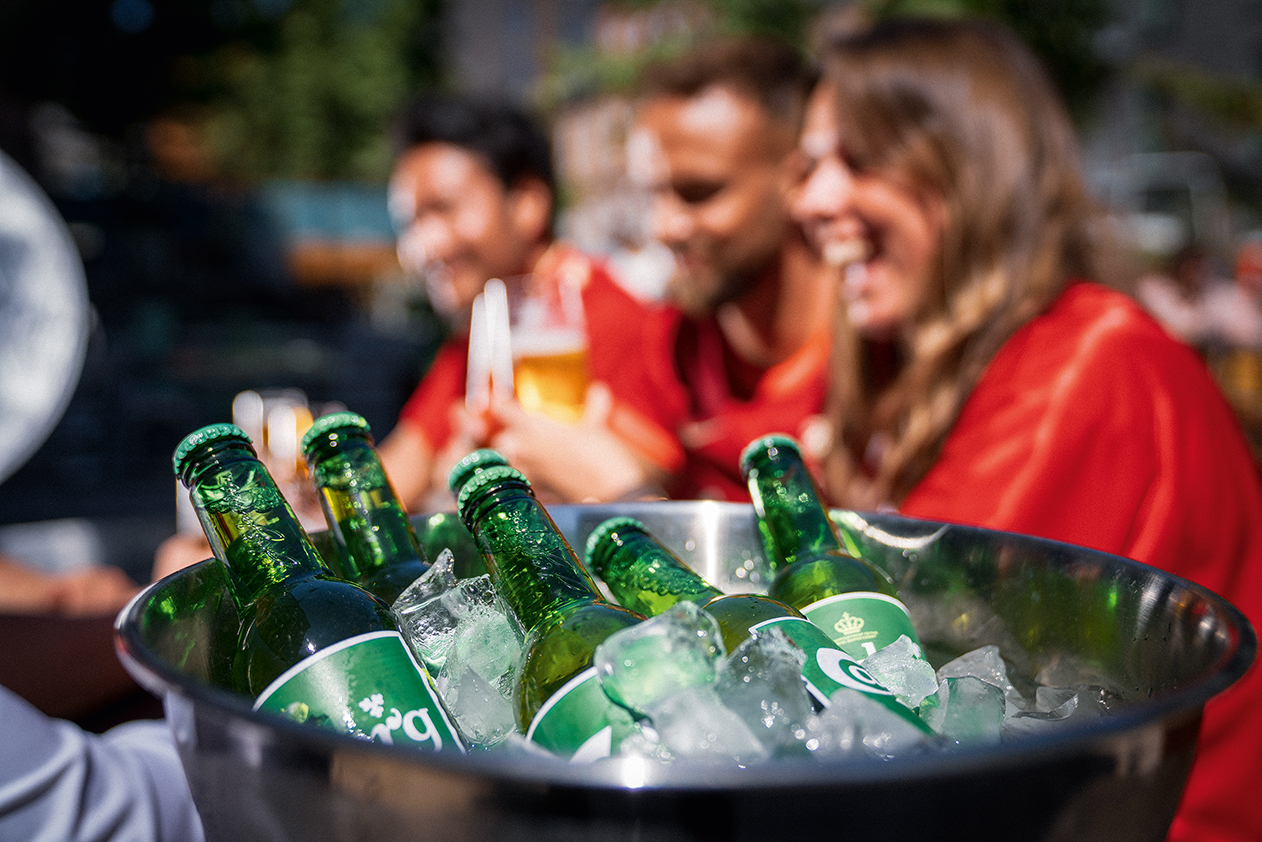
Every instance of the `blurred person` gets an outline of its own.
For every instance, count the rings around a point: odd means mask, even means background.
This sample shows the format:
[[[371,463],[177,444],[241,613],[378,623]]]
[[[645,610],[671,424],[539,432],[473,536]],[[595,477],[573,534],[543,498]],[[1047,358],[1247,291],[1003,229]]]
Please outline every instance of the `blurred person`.
[[[1214,294],[1206,297],[1205,310],[1214,323],[1222,326],[1221,339],[1205,348],[1211,366],[1243,425],[1256,461],[1262,466],[1262,239],[1257,234],[1244,238],[1237,250],[1232,282],[1218,285]]]
[[[1206,306],[1211,323],[1216,326],[1219,340],[1232,347],[1255,351],[1262,350],[1262,239],[1254,236],[1244,238],[1236,251],[1232,275],[1209,290],[1206,297]]]
[[[451,321],[452,332],[380,447],[383,462],[402,500],[411,510],[448,504],[445,475],[460,457],[481,446],[497,446],[532,479],[563,501],[618,499],[650,483],[677,459],[677,445],[645,420],[652,396],[634,388],[627,371],[639,351],[636,339],[646,308],[616,282],[600,262],[553,237],[556,190],[550,144],[542,129],[520,110],[503,102],[433,95],[419,98],[406,110],[397,127],[397,157],[390,187],[391,208],[401,230],[398,246],[402,263],[423,273],[434,306]],[[524,409],[515,401],[496,401],[487,416],[473,416],[464,407],[471,307],[488,280],[530,274],[546,283],[575,280],[580,287],[588,340],[589,387],[583,420],[568,424]]]
[[[1190,244],[1180,249],[1169,258],[1167,267],[1143,275],[1136,283],[1136,296],[1149,312],[1176,336],[1193,345],[1199,342],[1204,331],[1199,299],[1207,283],[1208,265],[1204,249],[1196,244]]]
[[[1217,269],[1211,256],[1200,245],[1192,244],[1180,250],[1173,259],[1171,272],[1149,274],[1139,280],[1136,291],[1139,299],[1150,312],[1175,335],[1204,352],[1213,353],[1232,348],[1256,348],[1262,344],[1262,311],[1256,291],[1251,291],[1247,285]]]
[[[1262,301],[1262,234],[1255,233],[1245,238],[1237,250],[1234,268],[1234,278],[1236,283],[1255,303]]]
[[[203,838],[203,830],[169,726],[163,721],[147,720],[124,723],[102,734],[88,732],[68,721],[48,717],[4,687],[0,689],[0,839],[69,842],[197,842]]]
[[[111,565],[91,565],[64,572],[49,572],[36,568],[24,560],[0,554],[0,612],[16,614],[54,614],[66,616],[107,615],[117,613],[140,589],[124,571]]]
[[[806,97],[813,80],[811,71],[794,49],[770,39],[734,38],[705,43],[676,59],[650,68],[643,80],[633,140],[647,150],[645,179],[652,191],[651,225],[654,237],[673,251],[676,268],[665,293],[669,302],[646,323],[641,371],[646,391],[656,396],[656,422],[681,441],[686,455],[667,487],[672,497],[749,500],[738,464],[740,451],[755,437],[772,431],[801,435],[803,425],[823,408],[829,340],[829,315],[834,294],[830,270],[814,255],[788,212],[788,196],[797,179],[796,143]]]
[[[892,508],[906,515],[1037,535],[1127,556],[1193,580],[1233,601],[1257,627],[1262,621],[1262,489],[1239,426],[1196,352],[1173,338],[1134,301],[1096,282],[1111,280],[1105,230],[1084,188],[1071,124],[1046,75],[1027,49],[999,27],[975,22],[904,20],[838,41],[826,53],[824,80],[811,99],[801,145],[809,166],[793,208],[818,250],[847,266],[836,322],[828,411],[832,441],[819,453],[826,490],[834,504],[861,509]],[[1256,665],[1237,685],[1206,704],[1194,769],[1170,833],[1173,840],[1262,839],[1262,810],[1252,793],[1262,756],[1262,720],[1253,714],[1262,674]]]

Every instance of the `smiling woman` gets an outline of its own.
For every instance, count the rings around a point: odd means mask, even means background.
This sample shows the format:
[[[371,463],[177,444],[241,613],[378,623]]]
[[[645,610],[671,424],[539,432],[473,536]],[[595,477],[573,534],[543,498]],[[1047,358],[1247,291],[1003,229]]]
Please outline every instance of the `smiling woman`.
[[[989,24],[906,20],[886,23],[834,45],[827,54],[825,79],[813,96],[800,145],[809,169],[796,194],[794,212],[822,257],[847,268],[835,330],[828,413],[832,439],[821,456],[828,494],[837,505],[853,508],[897,507],[903,514],[1036,535],[1124,555],[1174,572],[1226,596],[1257,623],[1262,622],[1262,488],[1238,424],[1196,353],[1170,337],[1130,299],[1094,281],[1110,281],[1100,219],[1084,188],[1069,120],[1037,61],[1010,34]],[[1262,838],[1262,815],[1244,782],[1256,780],[1262,749],[1262,721],[1251,715],[1262,675],[1257,672],[1206,707],[1197,762],[1173,828],[1172,840]]]
[[[832,402],[838,408],[836,436],[870,463],[849,463],[847,449],[834,450],[830,483],[853,503],[898,502],[926,471],[969,392],[996,351],[1018,327],[1052,301],[1073,277],[1105,280],[1095,213],[1080,176],[1072,128],[1052,86],[1031,54],[1006,32],[985,26],[905,23],[881,26],[871,34],[840,45],[827,57],[828,77],[815,92],[800,145],[811,171],[796,197],[795,213],[824,257],[847,263],[843,315],[838,324]],[[899,359],[893,367],[869,364],[881,352]]]
[[[891,172],[867,170],[857,163],[831,104],[839,93],[833,84],[823,81],[812,95],[800,145],[814,172],[796,202],[796,216],[807,223],[810,232],[825,261],[846,268],[841,292],[846,304],[847,322],[859,335],[875,339],[889,337],[921,310],[931,275],[930,262],[943,231],[944,197],[939,189],[917,188],[915,181]]]

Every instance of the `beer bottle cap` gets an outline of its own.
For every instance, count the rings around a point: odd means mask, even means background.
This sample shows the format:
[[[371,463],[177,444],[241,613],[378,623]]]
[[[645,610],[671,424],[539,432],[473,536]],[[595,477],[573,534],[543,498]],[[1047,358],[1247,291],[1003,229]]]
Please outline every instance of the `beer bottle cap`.
[[[367,421],[357,413],[346,411],[340,411],[327,414],[317,418],[303,436],[301,443],[301,448],[305,454],[316,440],[335,430],[344,429],[358,431],[371,436],[371,429]]]
[[[489,448],[482,448],[468,453],[453,466],[448,476],[448,486],[452,493],[458,495],[463,487],[473,475],[481,470],[496,466],[505,466],[509,464],[506,458],[496,450]]]
[[[624,516],[616,516],[606,520],[596,527],[589,535],[586,544],[586,558],[590,565],[596,547],[610,535],[620,530],[635,530],[647,532],[646,528],[642,522],[635,518]]]
[[[252,445],[252,441],[246,433],[234,424],[226,423],[220,423],[205,426],[191,433],[182,440],[174,451],[172,463],[175,476],[181,476],[187,459],[193,451],[204,445],[220,441],[234,440],[242,442],[248,445]]]
[[[740,469],[743,475],[747,475],[751,467],[750,462],[758,454],[774,448],[784,448],[790,450],[796,455],[800,456],[800,449],[796,441],[790,436],[783,434],[773,434],[758,438],[748,444],[740,455],[739,460]]]
[[[490,485],[507,480],[515,480],[524,484],[529,487],[529,482],[521,472],[505,464],[504,466],[495,466],[479,472],[469,479],[459,494],[458,503],[458,508],[461,518],[467,522],[467,509],[470,499],[476,495],[484,488]]]

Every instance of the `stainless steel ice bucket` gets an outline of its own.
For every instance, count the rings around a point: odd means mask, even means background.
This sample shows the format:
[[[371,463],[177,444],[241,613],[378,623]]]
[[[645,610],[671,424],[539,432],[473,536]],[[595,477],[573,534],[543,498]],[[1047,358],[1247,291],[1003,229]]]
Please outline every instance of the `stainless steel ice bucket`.
[[[1203,704],[1242,675],[1257,651],[1255,633],[1238,609],[1201,587],[1127,559],[1029,537],[888,516],[835,512],[845,537],[898,581],[933,660],[937,662],[985,643],[1000,643],[1016,673],[1028,678],[1067,654],[1090,665],[1134,701],[1114,715],[1021,740],[887,762],[776,762],[740,769],[657,764],[622,758],[591,766],[559,767],[513,756],[428,754],[355,740],[251,711],[249,701],[215,686],[230,653],[236,615],[217,564],[205,562],[150,586],[117,620],[117,648],[127,670],[163,699],[209,840],[624,840],[628,842],[813,839],[1162,840],[1190,769]],[[613,514],[635,516],[714,582],[740,588],[762,560],[751,507],[707,501],[552,507],[555,521],[577,549],[597,524]],[[443,519],[420,517],[414,521],[433,549]]]

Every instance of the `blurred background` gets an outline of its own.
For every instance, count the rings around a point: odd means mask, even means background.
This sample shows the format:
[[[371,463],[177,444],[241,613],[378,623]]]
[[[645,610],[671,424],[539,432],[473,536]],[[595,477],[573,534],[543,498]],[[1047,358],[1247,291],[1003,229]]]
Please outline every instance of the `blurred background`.
[[[562,235],[624,267],[626,283],[651,296],[661,276],[640,225],[642,201],[626,180],[623,142],[630,118],[629,86],[637,67],[651,56],[713,31],[769,31],[809,47],[829,31],[871,17],[915,12],[983,14],[1009,23],[1042,55],[1074,111],[1096,192],[1109,204],[1141,273],[1170,275],[1192,255],[1200,272],[1230,280],[1240,251],[1262,226],[1262,3],[1257,0],[836,0],[530,0],[0,0],[0,149],[36,180],[64,219],[86,272],[90,328],[83,368],[63,415],[32,457],[0,484],[0,551],[50,566],[93,562],[115,565],[146,582],[156,546],[176,529],[177,504],[169,457],[179,439],[200,425],[231,419],[234,398],[244,391],[319,407],[339,403],[365,415],[381,437],[386,433],[442,338],[443,327],[424,301],[422,284],[399,268],[384,195],[390,160],[385,126],[403,99],[423,88],[510,92],[551,120],[563,191]],[[1262,366],[1236,362],[1211,341],[1204,345],[1244,419],[1257,418]]]

